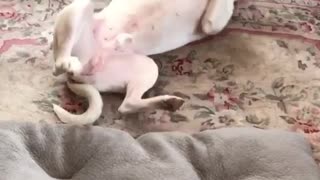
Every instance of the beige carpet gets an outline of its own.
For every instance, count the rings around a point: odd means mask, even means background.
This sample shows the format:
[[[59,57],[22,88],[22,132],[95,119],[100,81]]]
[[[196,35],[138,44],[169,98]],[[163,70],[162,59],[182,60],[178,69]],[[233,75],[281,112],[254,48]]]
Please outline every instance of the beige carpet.
[[[121,117],[117,111],[122,97],[118,95],[105,95],[105,105],[103,115],[96,124],[126,130],[135,136],[151,131],[166,131],[177,130],[187,132],[193,132],[227,126],[234,126],[241,125],[262,128],[276,128],[287,129],[295,125],[306,133],[313,134],[319,131],[320,113],[320,1],[314,0],[239,0],[233,19],[228,28],[220,35],[156,57],[161,73],[160,81],[151,94],[171,93],[186,98],[186,103],[180,111],[173,113],[162,111],[147,112],[125,117]],[[76,98],[67,91],[64,84],[58,81],[51,75],[53,62],[50,47],[52,36],[52,27],[54,16],[67,2],[63,0],[1,0],[0,5],[0,116],[2,120],[18,119],[22,121],[37,121],[44,120],[54,122],[58,122],[52,111],[51,102],[59,103],[65,107],[85,107],[85,102]],[[101,4],[97,4],[97,8],[102,8]]]

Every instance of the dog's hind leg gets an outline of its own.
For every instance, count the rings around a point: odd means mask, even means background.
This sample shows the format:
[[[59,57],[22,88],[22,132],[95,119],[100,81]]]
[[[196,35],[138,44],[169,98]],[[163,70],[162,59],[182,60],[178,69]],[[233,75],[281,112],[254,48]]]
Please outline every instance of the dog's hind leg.
[[[225,28],[232,16],[234,8],[234,1],[236,0],[208,0],[208,4],[204,15],[201,21],[202,29],[205,33],[209,35],[213,35],[218,33],[222,31]]]
[[[148,84],[145,83],[141,84],[131,83],[133,84],[128,84],[126,96],[124,100],[118,110],[120,113],[125,114],[133,113],[148,109],[162,109],[171,111],[175,111],[177,110],[183,105],[184,101],[182,98],[175,96],[168,95],[164,95],[143,99],[142,98],[143,94],[153,86],[154,85],[150,83]]]

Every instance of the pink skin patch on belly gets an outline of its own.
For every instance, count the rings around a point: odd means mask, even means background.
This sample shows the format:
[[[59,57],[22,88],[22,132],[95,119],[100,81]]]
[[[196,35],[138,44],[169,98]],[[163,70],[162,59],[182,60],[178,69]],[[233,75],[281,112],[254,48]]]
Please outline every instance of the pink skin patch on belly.
[[[138,18],[132,17],[132,19],[130,21],[124,28],[125,31],[131,33],[129,32],[133,32],[137,31],[138,27],[139,29],[139,25],[137,19]]]
[[[101,55],[99,56],[100,55],[96,56],[89,61],[87,65],[86,64],[81,74],[82,75],[90,76],[91,75],[95,74],[95,73],[103,71],[106,58],[103,56]]]
[[[82,72],[81,75],[84,75],[89,76],[94,74],[98,72],[100,72],[104,70],[106,61],[108,60],[108,55],[110,58],[110,54],[112,54],[116,52],[114,49],[106,47],[100,47],[102,48],[97,48],[96,52],[93,54],[95,54],[84,67]]]

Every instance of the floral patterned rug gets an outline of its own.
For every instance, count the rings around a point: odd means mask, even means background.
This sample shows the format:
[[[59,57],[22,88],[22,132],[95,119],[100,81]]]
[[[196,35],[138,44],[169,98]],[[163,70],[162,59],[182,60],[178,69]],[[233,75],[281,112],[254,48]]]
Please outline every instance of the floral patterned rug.
[[[186,99],[186,103],[179,112],[172,113],[158,110],[127,116],[120,116],[117,110],[123,96],[112,94],[104,94],[105,105],[103,114],[96,124],[125,130],[136,136],[151,131],[173,131],[194,132],[228,126],[253,126],[259,128],[275,128],[288,129],[295,127],[311,135],[319,131],[320,113],[320,0],[239,0],[232,20],[226,30],[219,35],[155,57],[161,71],[161,76],[157,85],[149,94],[154,95],[166,93],[178,95]],[[53,113],[51,103],[59,103],[66,107],[85,107],[86,103],[73,95],[65,89],[65,84],[52,76],[52,53],[50,47],[52,39],[52,28],[55,15],[61,8],[67,4],[68,0],[0,0],[0,119],[18,119],[28,121],[36,121],[45,120],[53,122],[59,122]],[[97,10],[104,6],[104,1],[97,2]]]

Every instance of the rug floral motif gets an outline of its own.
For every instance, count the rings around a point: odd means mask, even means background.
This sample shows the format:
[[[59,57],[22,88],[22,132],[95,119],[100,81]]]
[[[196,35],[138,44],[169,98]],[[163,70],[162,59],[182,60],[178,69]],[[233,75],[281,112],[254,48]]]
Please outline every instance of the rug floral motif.
[[[172,131],[177,130],[189,133],[229,126],[251,126],[259,128],[272,128],[289,129],[296,126],[309,134],[319,132],[320,110],[320,1],[316,0],[239,0],[236,4],[234,15],[227,29],[218,36],[208,38],[173,51],[153,57],[159,66],[161,76],[157,84],[149,93],[150,95],[173,94],[183,97],[186,101],[185,105],[175,113],[159,110],[141,113],[128,116],[121,116],[117,110],[123,96],[112,94],[104,94],[104,110],[103,114],[96,124],[125,130],[135,136],[152,131]],[[1,0],[0,6],[0,119],[17,119],[31,121],[37,121],[44,120],[54,122],[59,122],[53,113],[51,103],[59,103],[65,107],[73,107],[77,106],[85,108],[86,102],[69,93],[62,81],[52,76],[52,52],[50,47],[52,40],[52,30],[55,14],[71,1],[64,0]],[[106,2],[100,1],[96,3],[97,11],[104,6]]]

